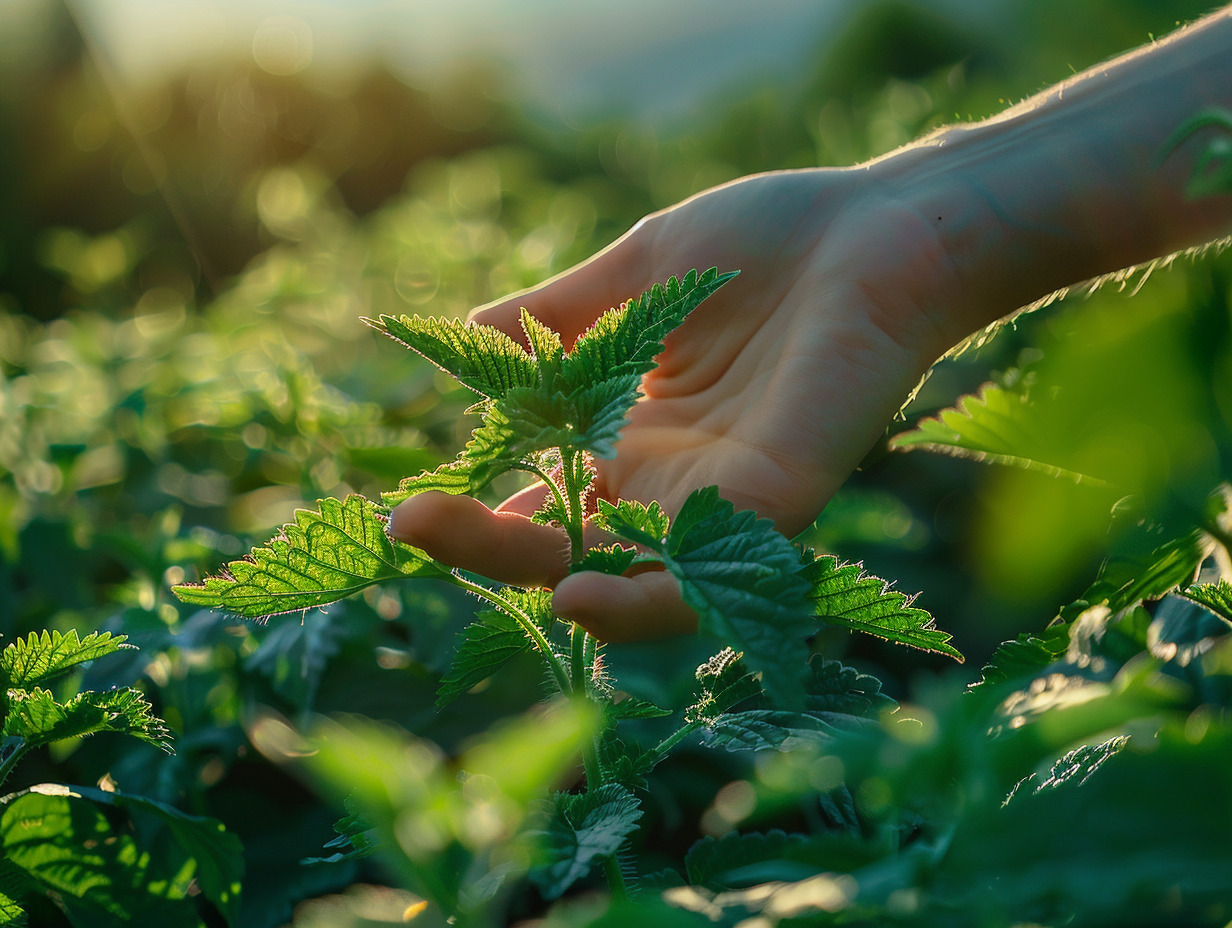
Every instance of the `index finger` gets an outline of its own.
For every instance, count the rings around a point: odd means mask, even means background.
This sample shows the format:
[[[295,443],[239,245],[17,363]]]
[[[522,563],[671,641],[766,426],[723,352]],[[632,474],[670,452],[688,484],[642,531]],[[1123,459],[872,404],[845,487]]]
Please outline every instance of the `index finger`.
[[[645,219],[606,248],[585,261],[536,286],[473,310],[467,321],[496,327],[523,344],[525,340],[520,323],[520,311],[523,307],[534,317],[560,334],[562,340],[567,348],[605,311],[639,294],[651,285],[653,278],[644,261]]]

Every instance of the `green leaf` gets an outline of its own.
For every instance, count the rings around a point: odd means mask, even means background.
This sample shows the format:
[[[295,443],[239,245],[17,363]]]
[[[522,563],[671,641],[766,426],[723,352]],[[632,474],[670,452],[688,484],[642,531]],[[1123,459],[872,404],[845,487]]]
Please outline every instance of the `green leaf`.
[[[372,821],[362,812],[358,810],[354,794],[346,796],[344,804],[347,814],[333,825],[335,836],[324,844],[324,848],[342,848],[328,857],[312,857],[303,859],[301,863],[306,865],[335,863],[350,859],[361,859],[372,855],[379,847]]]
[[[4,720],[3,732],[6,737],[23,737],[29,748],[56,741],[103,732],[114,732],[128,734],[155,745],[169,754],[173,752],[169,743],[170,735],[163,721],[153,714],[151,706],[140,692],[130,687],[101,692],[89,691],[78,694],[64,703],[58,702],[50,692],[42,688],[11,692],[9,711]]]
[[[363,321],[419,353],[471,389],[490,398],[501,397],[512,388],[534,386],[540,381],[536,362],[513,339],[494,327],[469,324],[461,320],[433,317],[425,319],[418,316],[393,316],[382,314],[376,321],[364,317]]]
[[[545,859],[530,872],[530,877],[547,899],[556,899],[577,881],[589,873],[595,862],[615,854],[627,837],[635,831],[642,813],[639,800],[626,788],[617,784],[608,784],[578,795],[556,793],[551,803],[551,820],[543,829],[531,833],[538,842]]]
[[[1177,587],[1191,582],[1211,548],[1210,539],[1200,530],[1194,530],[1168,540],[1142,554],[1111,557],[1102,565],[1097,579],[1076,602],[1063,609],[1061,615],[1069,621],[1092,605],[1103,603],[1116,612],[1143,601],[1160,599]]]
[[[808,596],[818,617],[826,623],[864,632],[892,642],[928,651],[947,655],[961,662],[964,658],[949,642],[951,635],[935,627],[933,618],[925,611],[912,605],[913,598],[891,588],[884,580],[863,572],[862,564],[841,564],[833,555],[820,555],[805,567],[804,575],[811,588]]]
[[[1232,584],[1222,579],[1214,584],[1198,584],[1179,591],[1177,594],[1205,607],[1228,622],[1232,622]]]
[[[74,923],[102,926],[148,924],[196,926],[202,924],[190,893],[195,887],[215,905],[230,925],[237,917],[244,856],[238,840],[213,819],[191,816],[152,800],[84,787],[42,784],[4,798],[0,821],[0,836],[5,858],[24,872],[73,916]],[[136,843],[131,827],[116,828],[112,809],[159,822],[172,840],[154,853]]]
[[[806,681],[806,710],[824,720],[830,719],[836,727],[852,727],[843,717],[876,718],[883,712],[894,709],[898,703],[881,691],[881,681],[872,675],[863,673],[836,660],[828,660],[815,653],[809,660],[810,673]]]
[[[462,694],[491,676],[510,660],[531,647],[531,641],[523,627],[516,619],[502,611],[493,609],[481,611],[459,636],[457,651],[449,670],[441,680],[437,693],[436,705],[439,710]],[[505,594],[521,599],[532,619],[542,627],[547,624],[542,621],[545,609],[550,617],[550,593],[542,590],[519,594],[509,589]]]
[[[766,520],[760,519],[751,511],[736,512],[732,503],[720,497],[715,487],[694,491],[684,502],[660,548],[666,565],[680,583],[683,600],[700,615],[700,629],[741,652],[751,670],[762,673],[762,684],[773,697],[790,700],[798,698],[797,684],[803,676],[803,640],[813,628],[806,615],[808,584],[801,572],[802,564],[797,550]]]
[[[1059,623],[1046,628],[1041,634],[1023,633],[1014,640],[1002,643],[994,653],[988,664],[983,668],[981,680],[970,687],[973,692],[981,687],[1015,681],[1034,676],[1066,655],[1069,645],[1069,624]]]
[[[598,381],[632,375],[638,378],[655,367],[655,358],[663,351],[663,339],[674,329],[704,300],[740,272],[719,273],[715,267],[700,274],[695,270],[689,271],[682,280],[672,277],[663,285],[657,284],[637,298],[604,314],[578,339],[565,359],[562,375],[570,386],[576,387]]]
[[[712,747],[725,747],[728,751],[749,750],[757,751],[770,749],[787,751],[803,745],[814,744],[834,734],[837,728],[818,717],[802,712],[768,709],[752,709],[725,713],[706,724],[702,732],[702,742]]]
[[[319,501],[319,511],[297,510],[294,523],[288,523],[266,547],[254,549],[249,558],[231,562],[223,575],[209,578],[202,584],[186,584],[172,588],[179,598],[188,603],[215,608],[246,618],[263,619],[272,615],[326,605],[381,581],[414,577],[440,577],[448,573],[419,550],[391,539],[386,532],[386,524],[370,501],[353,494],[344,501],[329,499]]]
[[[473,464],[465,460],[459,459],[444,464],[429,472],[424,472],[416,476],[405,477],[400,481],[398,490],[381,493],[383,507],[390,508],[419,493],[430,491],[443,492],[452,495],[463,495],[475,492],[472,478]]]
[[[601,498],[597,503],[597,511],[590,521],[599,528],[638,543],[657,548],[661,547],[669,529],[670,519],[658,503],[652,501],[649,505],[633,500],[619,500],[615,505]]]
[[[756,677],[742,660],[742,655],[730,648],[725,648],[696,669],[695,678],[700,685],[700,691],[697,702],[685,710],[685,720],[691,722],[707,722],[747,700],[762,695],[762,687]]]
[[[1010,387],[986,383],[977,394],[961,397],[954,407],[941,412],[935,417],[922,420],[913,429],[892,437],[889,447],[893,450],[924,450],[983,461],[1014,466],[1102,486],[1105,482],[1092,476],[1063,467],[1049,457],[1056,443],[1042,428],[1030,405],[1030,377],[1022,377]]]
[[[581,559],[570,567],[570,573],[585,571],[593,571],[613,575],[621,575],[640,557],[637,550],[617,545],[588,549]]]
[[[125,636],[114,636],[106,632],[93,632],[81,639],[74,628],[66,633],[55,631],[32,632],[24,639],[18,639],[0,651],[0,679],[8,679],[8,687],[27,688],[45,684],[77,665],[113,653],[122,648],[133,648],[125,643]]]

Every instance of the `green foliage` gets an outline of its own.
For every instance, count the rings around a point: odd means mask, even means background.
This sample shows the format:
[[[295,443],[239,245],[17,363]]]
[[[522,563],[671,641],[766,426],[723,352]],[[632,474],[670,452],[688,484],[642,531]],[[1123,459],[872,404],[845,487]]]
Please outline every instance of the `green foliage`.
[[[0,677],[8,687],[26,689],[47,684],[78,665],[132,646],[126,645],[124,636],[117,637],[105,632],[88,634],[82,639],[74,628],[65,633],[44,630],[7,645],[0,654]]]

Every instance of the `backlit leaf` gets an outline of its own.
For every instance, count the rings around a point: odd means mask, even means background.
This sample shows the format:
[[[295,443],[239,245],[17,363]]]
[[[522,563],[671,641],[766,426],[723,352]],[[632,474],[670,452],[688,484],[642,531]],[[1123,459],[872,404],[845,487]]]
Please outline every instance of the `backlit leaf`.
[[[862,564],[841,564],[833,555],[820,555],[805,567],[804,575],[810,587],[807,597],[812,602],[816,615],[825,623],[864,632],[899,644],[947,655],[961,662],[964,658],[949,642],[951,635],[935,627],[933,618],[926,611],[912,605],[913,598],[893,589],[883,579],[864,573]]]
[[[364,318],[365,322],[419,353],[468,387],[485,396],[495,398],[502,396],[511,388],[536,385],[539,379],[536,364],[523,348],[507,335],[494,327],[468,324],[462,320],[438,317],[394,316],[383,314],[376,320]]]
[[[7,679],[9,687],[28,688],[45,684],[77,665],[131,646],[124,643],[126,636],[114,636],[106,632],[93,632],[81,638],[74,628],[65,633],[51,631],[31,632],[26,638],[17,640],[5,647],[0,656],[0,679]]]
[[[389,538],[385,522],[370,501],[353,494],[344,501],[329,499],[319,501],[319,511],[297,510],[294,521],[284,526],[281,534],[243,560],[231,561],[223,575],[209,578],[202,584],[183,584],[173,589],[181,600],[249,618],[262,619],[272,615],[330,604],[377,582],[408,577],[440,577],[447,572],[419,550]]]

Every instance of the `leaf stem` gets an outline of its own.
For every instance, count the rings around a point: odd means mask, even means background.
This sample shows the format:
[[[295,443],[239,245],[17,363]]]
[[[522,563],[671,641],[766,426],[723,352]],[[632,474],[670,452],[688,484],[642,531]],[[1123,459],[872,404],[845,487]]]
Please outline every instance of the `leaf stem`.
[[[568,695],[573,689],[569,674],[559,658],[552,649],[543,632],[535,622],[520,609],[495,591],[466,579],[452,571],[447,577],[448,581],[486,600],[499,608],[518,621],[547,662],[561,692]]]
[[[653,748],[652,752],[661,757],[665,755],[685,738],[704,725],[701,720],[688,722],[675,732],[665,738]]]
[[[0,743],[0,786],[4,783],[14,768],[29,750],[31,746],[26,738],[19,736],[9,736]]]

